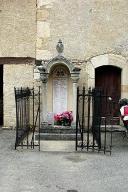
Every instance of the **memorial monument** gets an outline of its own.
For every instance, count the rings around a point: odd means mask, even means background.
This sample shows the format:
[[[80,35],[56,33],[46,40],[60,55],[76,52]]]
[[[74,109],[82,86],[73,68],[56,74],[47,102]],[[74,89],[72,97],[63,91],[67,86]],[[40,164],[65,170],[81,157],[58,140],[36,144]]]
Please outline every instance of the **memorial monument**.
[[[72,111],[73,113],[73,123],[75,123],[76,115],[76,97],[77,83],[79,79],[80,72],[80,68],[75,67],[73,63],[63,56],[64,45],[63,44],[61,40],[60,39],[56,47],[58,54],[58,55],[47,62],[45,62],[42,60],[41,64],[38,68],[40,72],[40,79],[42,83],[42,105],[41,110],[42,108],[41,117],[42,123],[50,123],[50,118],[51,120],[51,124],[54,124],[54,121],[53,116],[58,113],[61,113],[65,111]]]

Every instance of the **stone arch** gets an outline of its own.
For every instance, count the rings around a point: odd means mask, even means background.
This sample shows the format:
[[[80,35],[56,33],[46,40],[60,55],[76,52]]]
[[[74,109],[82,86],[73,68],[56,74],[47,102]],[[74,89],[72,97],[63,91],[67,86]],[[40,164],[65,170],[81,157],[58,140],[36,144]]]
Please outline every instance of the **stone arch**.
[[[53,65],[50,70],[50,73],[48,74],[52,74],[55,75],[56,73],[56,77],[58,75],[59,76],[63,76],[70,75],[70,72],[68,68],[66,68],[68,67],[64,65],[60,63],[60,64]]]
[[[47,72],[50,73],[51,69],[56,65],[61,65],[59,64],[66,66],[69,70],[70,73],[72,73],[74,68],[76,68],[74,66],[69,60],[62,56],[58,56],[50,60],[47,64]]]
[[[94,87],[95,85],[95,69],[101,66],[113,66],[121,69],[121,95],[122,99],[124,97],[128,97],[128,77],[127,72],[128,74],[128,69],[127,62],[125,58],[119,55],[113,54],[105,54],[103,55],[99,55],[95,57],[91,58],[90,62],[90,66],[89,75],[92,77],[93,81],[91,85],[92,86]]]

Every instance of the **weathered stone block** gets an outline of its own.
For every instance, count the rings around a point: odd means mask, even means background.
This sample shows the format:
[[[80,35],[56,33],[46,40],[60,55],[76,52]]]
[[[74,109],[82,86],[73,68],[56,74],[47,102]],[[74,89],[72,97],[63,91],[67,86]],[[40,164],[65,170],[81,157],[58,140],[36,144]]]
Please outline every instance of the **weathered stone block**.
[[[41,10],[43,9],[39,10],[38,8],[37,13],[37,21],[46,21],[48,19],[49,15],[49,14],[48,10],[45,9]]]
[[[42,47],[42,39],[41,38],[37,38],[36,44],[36,48],[39,49],[43,48]]]
[[[40,7],[46,5],[50,5],[56,0],[37,0],[37,6]]]
[[[37,21],[37,37],[40,37],[45,38],[50,37],[50,24],[47,22],[45,22]]]
[[[36,58],[40,60],[41,58],[41,60],[44,59],[50,59],[52,56],[50,51],[46,50],[36,50]]]

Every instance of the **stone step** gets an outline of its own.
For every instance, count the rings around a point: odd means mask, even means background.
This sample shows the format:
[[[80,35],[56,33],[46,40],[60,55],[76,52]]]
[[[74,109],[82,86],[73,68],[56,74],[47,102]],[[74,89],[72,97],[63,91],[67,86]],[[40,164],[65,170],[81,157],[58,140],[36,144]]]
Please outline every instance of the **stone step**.
[[[49,126],[42,126],[40,130],[40,140],[65,140],[70,141],[75,140],[76,136],[75,131],[76,133],[76,129],[72,127],[66,126],[68,127],[64,126],[51,126],[47,125]],[[122,130],[122,127],[120,126],[114,126],[113,125],[112,130],[116,132],[117,130],[120,131]],[[35,140],[38,140],[39,136],[38,132],[36,135],[35,133]],[[107,130],[108,130],[112,127],[109,125],[107,125]],[[101,131],[104,131],[104,126],[101,126]],[[80,134],[78,134],[78,141],[80,138]]]
[[[56,126],[50,125],[42,124],[40,129],[40,140],[63,140],[67,141],[65,140],[70,141],[75,140],[76,136],[76,129],[74,127],[66,126],[60,126],[54,125]],[[35,136],[35,140],[37,140],[39,137],[39,136],[37,133]],[[78,137],[80,137],[79,134]]]
[[[76,138],[76,134],[70,134],[72,133],[68,134],[63,134],[49,133],[40,133],[40,140],[75,140]],[[36,134],[35,136],[35,140],[38,140],[39,138],[39,134]],[[80,133],[78,136],[78,140],[80,137]]]
[[[41,133],[48,133],[63,134],[75,134],[76,133],[76,129],[71,127],[67,127],[61,126],[62,127],[58,126],[54,126],[56,127],[44,127],[46,128],[41,127],[40,132]]]

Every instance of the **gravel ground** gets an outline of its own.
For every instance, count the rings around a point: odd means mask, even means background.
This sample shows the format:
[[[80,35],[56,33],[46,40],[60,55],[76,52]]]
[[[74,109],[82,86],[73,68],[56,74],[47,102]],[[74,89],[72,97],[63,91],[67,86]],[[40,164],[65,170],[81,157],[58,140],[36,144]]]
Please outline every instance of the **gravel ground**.
[[[100,153],[84,152],[74,152],[74,143],[54,142],[49,143],[49,146],[44,142],[41,143],[41,149],[40,153],[37,148],[33,150],[29,149],[21,149],[20,147],[16,150],[14,150],[15,132],[11,130],[0,130],[0,135],[0,192],[126,192],[128,189],[128,138],[123,139],[119,133],[114,134],[113,144],[112,155]],[[51,145],[55,146],[52,149]]]

